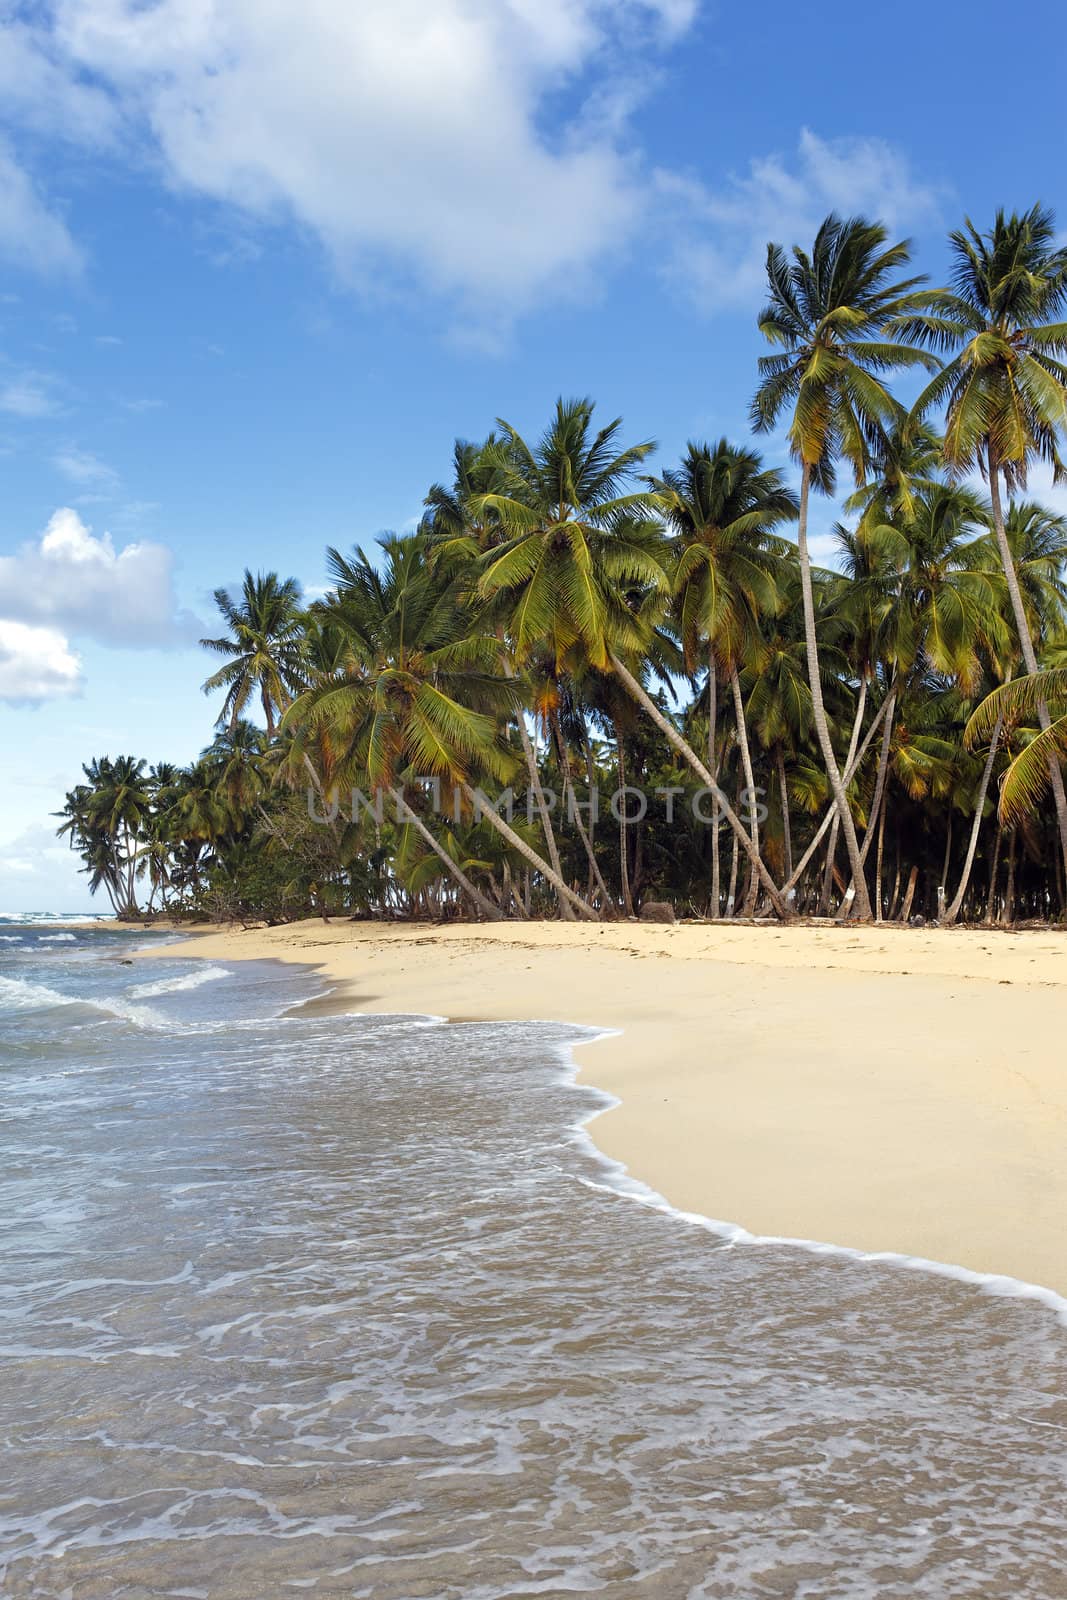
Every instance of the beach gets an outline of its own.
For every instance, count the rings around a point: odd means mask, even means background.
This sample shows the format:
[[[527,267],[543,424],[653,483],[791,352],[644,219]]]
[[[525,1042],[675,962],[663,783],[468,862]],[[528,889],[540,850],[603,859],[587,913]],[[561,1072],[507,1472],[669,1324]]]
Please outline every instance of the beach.
[[[632,924],[385,925],[339,921],[200,931],[176,948],[160,943],[149,953],[222,961],[269,959],[315,967],[332,991],[320,1008],[368,1013],[423,1013],[465,1022],[554,1021],[612,1031],[578,1050],[582,1081],[607,1091],[620,1102],[591,1124],[598,1147],[680,1209],[738,1225],[755,1235],[822,1242],[866,1252],[889,1252],[1021,1280],[1067,1295],[1067,1083],[1062,1042],[1067,1010],[1067,941],[1052,931]]]

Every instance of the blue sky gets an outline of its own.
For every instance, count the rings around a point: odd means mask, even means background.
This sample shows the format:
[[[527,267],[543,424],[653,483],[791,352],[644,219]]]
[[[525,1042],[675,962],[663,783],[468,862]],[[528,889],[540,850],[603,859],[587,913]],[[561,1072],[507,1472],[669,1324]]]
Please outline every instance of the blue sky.
[[[198,691],[208,665],[194,640],[213,630],[211,588],[237,583],[246,564],[321,584],[323,551],[411,523],[430,480],[445,474],[453,436],[483,436],[497,415],[536,431],[558,394],[589,393],[636,438],[657,438],[666,461],[692,436],[743,436],[760,339],[754,323],[766,239],[805,240],[828,209],[872,213],[915,240],[918,267],[939,279],[946,231],[968,212],[983,226],[997,205],[1052,204],[1067,227],[1062,160],[1062,8],[1041,2],[1027,12],[1024,72],[997,43],[1003,8],[900,5],[893,11],[839,4],[743,7],[686,0],[78,0],[0,1],[0,730],[0,910],[82,908],[90,901],[49,817],[89,756],[125,752],[186,761],[212,736],[212,706]]]

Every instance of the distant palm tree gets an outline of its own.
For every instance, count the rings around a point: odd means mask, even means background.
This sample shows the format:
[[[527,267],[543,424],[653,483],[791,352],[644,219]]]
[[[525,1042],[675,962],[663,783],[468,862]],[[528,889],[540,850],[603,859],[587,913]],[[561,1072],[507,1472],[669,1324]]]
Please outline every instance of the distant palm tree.
[[[980,234],[969,219],[949,236],[952,259],[952,287],[932,294],[928,307],[898,315],[895,325],[905,337],[924,342],[952,357],[915,402],[914,415],[921,416],[935,406],[945,406],[944,459],[953,470],[962,472],[977,467],[989,481],[994,530],[1026,671],[1037,673],[1039,662],[1009,540],[1001,496],[1001,478],[1009,496],[1026,485],[1029,465],[1037,458],[1050,464],[1057,479],[1065,475],[1057,443],[1067,424],[1067,286],[1067,248],[1057,242],[1053,213],[1039,205],[1024,214],[997,212],[992,229]],[[1050,773],[1062,849],[1067,865],[1067,799],[1059,759],[1050,748]],[[1038,696],[1034,707],[1043,731],[1050,727],[1050,710]]]
[[[844,220],[830,214],[819,228],[811,255],[794,245],[791,262],[780,244],[768,245],[766,268],[770,299],[759,316],[760,330],[782,353],[759,359],[761,380],[750,413],[756,432],[769,432],[790,409],[788,436],[792,454],[802,467],[798,536],[809,681],[816,734],[844,833],[855,887],[855,910],[861,919],[870,920],[871,910],[855,829],[823,704],[807,533],[810,488],[834,489],[836,457],[847,460],[858,485],[864,483],[879,456],[885,456],[887,436],[903,422],[903,410],[882,382],[881,373],[918,364],[937,366],[924,352],[885,339],[890,322],[919,306],[916,291],[921,277],[897,278],[911,256],[908,241],[887,246],[887,230],[860,217]]]
[[[280,581],[276,573],[254,575],[246,568],[240,599],[235,601],[225,589],[214,590],[214,599],[230,631],[226,637],[200,640],[202,646],[230,659],[206,680],[202,688],[207,695],[223,687],[228,691],[218,720],[234,728],[254,693],[259,693],[269,739],[274,737],[277,718],[305,682],[303,636],[299,587],[295,579]]]
[[[81,851],[85,871],[89,872],[91,893],[104,886],[118,917],[134,917],[138,912],[136,881],[139,870],[139,834],[151,811],[154,787],[146,772],[147,762],[130,756],[96,758],[82,767],[87,781],[68,793],[60,815],[64,819],[57,833],[70,835],[71,846]]]

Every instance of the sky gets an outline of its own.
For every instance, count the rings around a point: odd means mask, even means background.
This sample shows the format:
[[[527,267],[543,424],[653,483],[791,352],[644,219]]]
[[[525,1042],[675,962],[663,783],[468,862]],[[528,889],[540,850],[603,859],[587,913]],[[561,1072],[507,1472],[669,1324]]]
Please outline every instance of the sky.
[[[210,740],[218,705],[200,692],[211,663],[196,641],[218,629],[211,591],[238,584],[245,567],[296,576],[311,594],[324,583],[323,551],[413,526],[429,483],[446,475],[454,437],[482,438],[498,416],[537,433],[558,395],[591,395],[606,418],[623,416],[627,442],[655,438],[666,466],[690,438],[743,440],[761,340],[756,324],[766,241],[808,242],[826,211],[871,214],[914,242],[917,268],[942,282],[946,232],[968,214],[985,227],[998,206],[1051,205],[1067,228],[1060,106],[1067,23],[1051,0],[1028,9],[1024,72],[998,54],[1003,8],[901,3],[892,12],[849,4],[739,6],[704,0],[0,0],[0,911],[89,909],[91,899],[51,815],[90,757],[125,753],[186,763]],[[813,550],[826,559],[834,507],[821,506]],[[775,464],[788,464],[781,437],[760,446]]]

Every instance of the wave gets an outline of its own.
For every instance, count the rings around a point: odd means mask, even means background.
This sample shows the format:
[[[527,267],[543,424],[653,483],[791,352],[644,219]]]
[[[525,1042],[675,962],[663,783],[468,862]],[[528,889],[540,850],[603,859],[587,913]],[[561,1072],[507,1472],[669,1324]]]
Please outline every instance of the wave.
[[[0,935],[0,942],[7,943],[22,943],[21,935]]]
[[[27,927],[40,926],[61,926],[65,924],[89,924],[111,920],[92,912],[72,912],[64,913],[42,912],[0,912],[0,924],[13,924]]]
[[[132,998],[146,998],[190,990],[205,984],[231,975],[228,969],[216,966],[208,966],[180,977],[158,980],[133,987],[128,992]]]
[[[62,933],[39,935],[36,942],[39,944],[58,942],[76,942],[76,935],[68,932]]]
[[[167,1026],[166,1020],[148,1008],[130,1004],[126,997],[107,997],[98,1000],[76,995],[66,995],[47,986],[26,980],[0,977],[0,1014],[49,1010],[73,1006],[86,1008],[138,1026],[152,1028]]]

